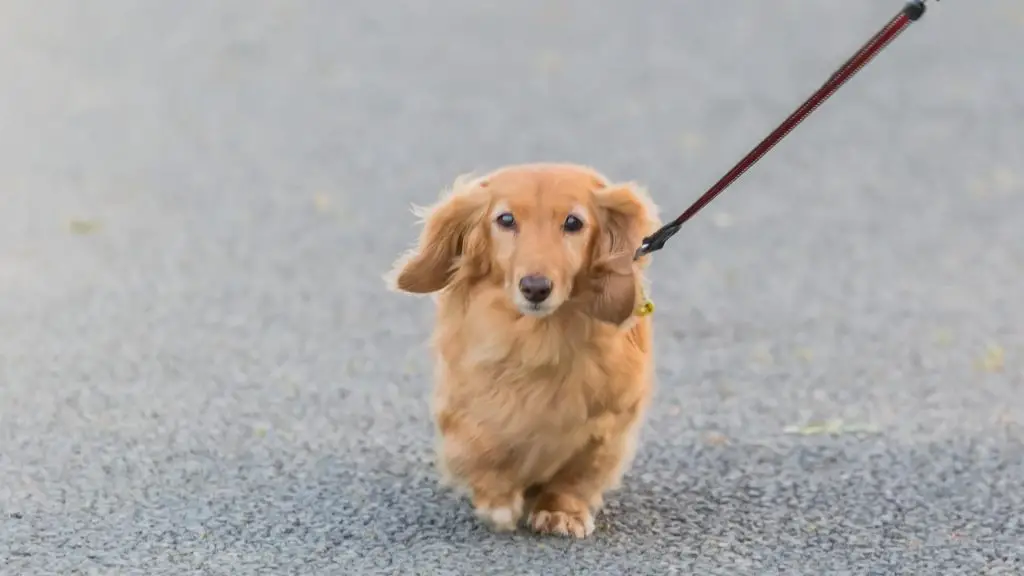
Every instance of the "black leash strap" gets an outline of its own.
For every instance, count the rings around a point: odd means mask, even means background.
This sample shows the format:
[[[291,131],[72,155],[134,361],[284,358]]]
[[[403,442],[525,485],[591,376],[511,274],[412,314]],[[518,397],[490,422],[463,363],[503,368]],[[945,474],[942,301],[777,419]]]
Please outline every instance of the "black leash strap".
[[[682,225],[696,214],[758,161],[791,131],[873,58],[913,22],[921,18],[925,12],[925,0],[910,0],[901,11],[855,54],[847,61],[810,97],[683,213],[678,217],[644,239],[634,255],[636,259],[662,248],[668,239],[678,232]]]

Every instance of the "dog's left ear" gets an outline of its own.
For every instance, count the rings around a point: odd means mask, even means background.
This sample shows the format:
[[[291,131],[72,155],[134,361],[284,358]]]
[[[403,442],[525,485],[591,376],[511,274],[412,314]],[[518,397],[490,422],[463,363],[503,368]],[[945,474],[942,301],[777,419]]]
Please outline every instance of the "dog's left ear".
[[[633,258],[644,237],[656,230],[660,225],[656,207],[644,189],[631,183],[610,185],[593,193],[599,214],[600,236],[595,239],[595,244],[588,276],[589,297],[587,301],[587,310],[589,314],[603,321],[618,325],[629,319],[637,306],[641,288],[640,269],[648,262],[648,255],[635,262]]]
[[[432,293],[444,289],[461,270],[465,274],[480,274],[485,263],[481,256],[484,248],[483,235],[479,227],[489,200],[486,190],[469,181],[469,176],[461,176],[454,184],[451,190],[432,207],[419,209],[415,212],[424,219],[424,225],[417,246],[398,260],[386,278],[392,288],[405,292],[420,294]]]

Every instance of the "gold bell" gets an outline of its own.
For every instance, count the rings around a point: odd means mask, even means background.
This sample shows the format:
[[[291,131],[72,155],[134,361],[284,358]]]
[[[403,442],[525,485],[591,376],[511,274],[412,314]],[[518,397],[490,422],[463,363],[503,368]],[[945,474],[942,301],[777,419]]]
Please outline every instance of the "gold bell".
[[[635,315],[640,316],[645,316],[653,313],[655,307],[653,301],[647,297],[645,291],[641,291],[641,295],[643,299],[642,303],[637,307],[635,311]]]

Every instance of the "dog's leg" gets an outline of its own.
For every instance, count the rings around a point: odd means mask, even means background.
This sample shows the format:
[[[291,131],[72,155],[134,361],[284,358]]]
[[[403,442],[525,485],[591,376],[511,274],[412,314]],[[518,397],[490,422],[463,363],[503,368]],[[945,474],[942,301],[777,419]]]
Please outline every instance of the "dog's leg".
[[[496,531],[515,531],[522,516],[524,505],[523,488],[516,480],[516,475],[512,474],[514,456],[481,429],[475,428],[470,431],[452,425],[452,420],[443,420],[448,425],[443,427],[437,453],[444,483],[457,485],[469,494],[476,517]]]
[[[536,532],[585,538],[594,531],[594,516],[603,505],[603,496],[606,491],[617,487],[623,472],[632,459],[635,449],[637,425],[633,424],[625,434],[614,437],[596,438],[572,458],[547,482],[540,486],[536,498],[531,500],[529,526]]]
[[[469,481],[472,493],[471,497],[475,515],[494,530],[500,532],[514,531],[517,527],[523,513],[523,491],[509,482],[500,473],[480,471]]]

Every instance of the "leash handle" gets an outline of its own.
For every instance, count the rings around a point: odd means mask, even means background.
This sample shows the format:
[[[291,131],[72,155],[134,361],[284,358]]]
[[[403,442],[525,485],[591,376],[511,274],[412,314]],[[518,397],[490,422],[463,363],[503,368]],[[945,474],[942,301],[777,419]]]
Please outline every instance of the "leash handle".
[[[919,20],[926,11],[925,0],[910,0],[879,32],[866,43],[849,59],[817,90],[798,108],[685,211],[678,217],[643,239],[634,256],[634,260],[662,248],[667,241],[681,229],[682,225],[702,209],[750,168],[871,60],[913,22]]]

